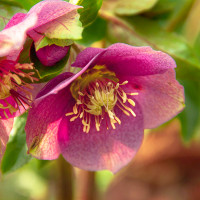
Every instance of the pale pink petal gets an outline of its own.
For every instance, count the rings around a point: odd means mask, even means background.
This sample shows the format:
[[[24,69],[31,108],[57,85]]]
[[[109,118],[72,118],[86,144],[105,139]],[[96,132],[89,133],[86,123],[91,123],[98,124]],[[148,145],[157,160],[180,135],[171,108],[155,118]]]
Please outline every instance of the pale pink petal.
[[[34,14],[33,13],[30,17],[26,17],[23,21],[9,28],[7,28],[0,32],[0,57],[9,56],[7,55],[12,56],[13,59],[16,59],[18,56],[22,48],[26,38],[26,31],[36,24],[37,16]],[[13,54],[15,55],[12,55]]]
[[[8,119],[6,120],[0,120],[0,163],[1,161],[1,160],[4,154],[6,147],[6,145],[8,141],[10,132],[11,132],[13,125],[14,119]]]
[[[119,79],[122,81],[127,80],[130,82],[124,86],[124,90],[131,92],[137,92],[140,93],[136,96],[134,96],[140,104],[143,112],[144,120],[144,128],[154,128],[169,120],[175,116],[183,110],[184,106],[184,88],[176,81],[175,76],[175,72],[173,69],[169,69],[168,71],[162,74],[151,75],[147,76],[130,77],[126,77]]]
[[[37,18],[37,22],[33,28],[36,28],[43,25],[60,17],[70,12],[78,9],[83,7],[75,5],[69,3],[65,1],[59,0],[45,0],[40,2],[31,8],[29,12],[27,13],[27,17],[32,16],[30,15],[36,14],[38,19]]]
[[[130,116],[129,117],[122,113],[122,111],[116,107],[115,111],[117,116],[121,119],[121,125],[117,125],[115,130],[110,127],[108,131],[106,127],[106,120],[103,120],[100,128],[100,132],[96,131],[94,119],[93,117],[90,132],[88,133],[83,132],[83,127],[81,121],[79,118],[72,122],[70,122],[70,117],[64,117],[60,124],[59,131],[59,141],[62,153],[65,159],[73,165],[82,169],[89,170],[102,170],[106,169],[116,173],[120,168],[121,168],[130,162],[138,150],[141,144],[143,137],[143,119],[141,111],[138,103],[134,110],[136,117]],[[68,102],[68,111],[70,112],[74,103],[73,101]]]

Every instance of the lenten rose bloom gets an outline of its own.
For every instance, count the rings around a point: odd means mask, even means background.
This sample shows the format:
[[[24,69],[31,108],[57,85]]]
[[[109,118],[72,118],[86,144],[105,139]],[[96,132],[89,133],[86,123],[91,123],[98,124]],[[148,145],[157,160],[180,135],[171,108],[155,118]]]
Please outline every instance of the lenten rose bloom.
[[[73,66],[83,69],[74,75],[67,72],[60,75],[51,80],[44,89],[40,91],[34,102],[30,111],[25,129],[27,134],[27,141],[29,152],[35,157],[39,159],[56,159],[61,153],[66,160],[75,166],[87,170],[101,170],[106,169],[116,172],[130,161],[134,156],[138,150],[142,142],[144,129],[149,128],[153,128],[165,122],[173,117],[183,109],[184,105],[184,94],[183,87],[176,81],[174,68],[176,67],[174,60],[168,55],[162,52],[153,50],[149,47],[135,47],[120,43],[109,46],[107,49],[93,48],[87,48],[79,54]]]
[[[27,21],[27,18],[31,20],[37,15],[37,20],[35,24],[28,30],[27,35],[33,39],[34,41],[37,56],[43,65],[48,66],[52,66],[65,57],[69,49],[69,47],[73,42],[73,40],[81,39],[81,35],[83,30],[81,22],[79,20],[79,15],[77,10],[83,7],[74,5],[62,0],[45,0],[40,2],[33,6],[27,14],[23,13],[19,13],[15,14],[8,24],[9,26],[15,24],[15,25],[22,22]]]
[[[34,88],[29,83],[32,82],[39,80],[33,76],[34,74],[33,70],[34,68],[32,63],[26,63],[20,64],[18,61],[21,50],[22,51],[24,43],[27,37],[26,32],[35,24],[37,20],[37,15],[33,14],[22,22],[20,16],[13,18],[6,26],[3,31],[0,32],[0,119],[5,119],[12,118],[22,113],[27,107],[29,105],[32,98],[32,92],[29,91]],[[29,80],[28,84],[24,79]]]

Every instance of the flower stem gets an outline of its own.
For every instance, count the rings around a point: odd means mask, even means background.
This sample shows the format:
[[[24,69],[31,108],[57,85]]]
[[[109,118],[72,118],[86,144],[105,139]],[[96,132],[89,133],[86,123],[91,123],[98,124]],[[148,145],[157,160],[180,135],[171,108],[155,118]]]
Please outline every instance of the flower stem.
[[[56,200],[72,200],[73,198],[73,178],[74,180],[73,173],[73,169],[71,165],[67,162],[65,161],[63,157],[59,157],[58,161],[57,162],[57,179],[55,185],[56,183]]]
[[[78,200],[97,200],[96,188],[95,181],[95,172],[91,172],[77,169],[79,170],[77,170],[76,188],[76,192],[75,199]]]

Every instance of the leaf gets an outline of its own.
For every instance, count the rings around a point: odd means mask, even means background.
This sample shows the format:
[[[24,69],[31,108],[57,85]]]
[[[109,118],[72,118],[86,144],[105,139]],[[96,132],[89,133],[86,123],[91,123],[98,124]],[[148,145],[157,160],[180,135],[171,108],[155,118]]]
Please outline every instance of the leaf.
[[[102,9],[107,12],[119,15],[134,15],[142,13],[152,8],[158,1],[159,0],[133,0],[129,1],[119,0],[105,0],[103,3]]]
[[[97,17],[97,18],[94,23],[93,23],[89,26],[85,28],[82,35],[82,39],[76,42],[82,45],[89,46],[93,43],[102,39],[106,34],[106,25],[107,27],[106,21],[101,18]]]
[[[36,4],[40,2],[42,0],[14,0],[17,2],[22,6],[23,6],[24,9],[28,10]]]
[[[26,136],[24,129],[26,122],[27,115],[26,113],[16,118],[14,122],[13,134],[11,135],[7,144],[7,146],[2,162],[1,169],[3,174],[14,171],[15,170],[21,167],[31,160],[31,156],[29,155],[27,155]]]
[[[41,48],[49,45],[49,46],[53,44],[55,44],[55,45],[63,47],[72,45],[73,44],[73,40],[63,39],[53,39],[55,38],[51,39],[47,37],[45,37],[40,41],[35,43],[36,51],[37,51]]]
[[[40,81],[38,82],[44,82],[48,81],[56,76],[61,73],[63,69],[66,66],[69,56],[70,49],[67,54],[63,59],[58,62],[53,66],[47,67],[49,66],[44,66],[39,60],[36,55],[35,49],[32,47],[30,52],[30,56],[31,60],[34,64],[35,68],[38,70]]]
[[[20,6],[20,4],[14,1],[3,1],[1,0],[0,3],[0,30],[4,30],[3,29],[8,22],[13,16],[15,14],[19,12],[23,13],[27,12]]]
[[[114,10],[115,13],[119,15],[135,15],[146,11],[150,9],[156,4],[158,0],[132,0],[130,1],[118,0]]]
[[[179,0],[175,2],[177,3],[176,4],[175,8],[172,13],[166,25],[166,29],[167,31],[171,31],[177,28],[183,20],[187,15],[194,1],[195,0]]]
[[[155,21],[151,20],[141,17],[124,17],[123,19],[113,18],[113,16],[107,16],[112,22],[112,28],[108,29],[110,34],[116,38],[118,42],[128,43],[132,45],[141,46],[147,45],[157,50],[160,50],[167,53],[173,57],[176,61],[178,67],[176,68],[178,78],[183,79],[200,80],[200,62],[193,48],[188,45],[184,38],[174,33],[168,32],[161,28]],[[116,30],[120,25],[120,33]],[[126,28],[126,31],[123,31],[122,28]],[[122,35],[122,30],[124,34],[127,36]]]
[[[83,27],[85,27],[92,23],[96,19],[98,12],[101,7],[102,3],[103,0],[70,0],[69,2],[73,4],[83,6],[83,9],[81,9],[78,11],[80,15],[80,20],[82,23]]]
[[[162,14],[168,12],[172,12],[174,9],[177,3],[177,1],[171,0],[159,0],[153,8],[148,11],[147,10],[148,15],[154,15],[152,16]]]
[[[181,112],[178,116],[180,120],[182,128],[182,137],[185,142],[189,142],[194,136],[197,128],[200,117],[200,83],[189,81],[181,81],[181,84],[184,86],[185,90],[185,95],[186,99],[185,100],[186,106],[182,113]]]
[[[200,19],[199,21],[200,15],[200,1],[196,1],[192,7],[186,21],[185,28],[185,35],[189,42],[190,40],[191,44],[195,44],[194,43],[198,36],[200,32]]]

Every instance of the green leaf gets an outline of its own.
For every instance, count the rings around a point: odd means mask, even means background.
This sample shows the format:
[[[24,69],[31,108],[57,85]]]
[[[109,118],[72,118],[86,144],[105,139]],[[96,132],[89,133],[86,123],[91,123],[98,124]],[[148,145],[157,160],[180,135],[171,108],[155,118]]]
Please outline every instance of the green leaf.
[[[174,33],[168,32],[163,29],[155,22],[142,17],[127,17],[122,20],[108,16],[107,16],[113,23],[111,24],[112,28],[109,28],[109,33],[116,38],[118,42],[123,42],[128,43],[132,45],[142,46],[147,45],[157,50],[160,50],[167,53],[173,57],[176,61],[178,67],[176,68],[177,73],[177,77],[181,79],[188,79],[200,81],[200,62],[193,48],[187,44],[184,38]],[[120,24],[120,29],[116,30],[119,26]],[[126,31],[123,30],[125,27]]]
[[[63,69],[66,65],[69,57],[70,51],[70,49],[67,54],[63,59],[58,62],[53,66],[44,66],[39,60],[36,55],[35,49],[32,46],[30,54],[31,61],[34,63],[34,67],[38,70],[40,81],[38,82],[44,82],[48,81],[56,76],[61,73]]]
[[[181,122],[182,130],[182,137],[185,142],[189,142],[195,135],[199,120],[200,116],[200,83],[189,81],[181,81],[181,84],[184,86],[185,90],[185,100],[186,106],[182,113],[178,114],[180,115],[178,116]]]
[[[97,17],[97,18],[94,23],[93,23],[89,26],[85,28],[82,35],[82,39],[76,42],[78,43],[85,46],[89,46],[93,43],[102,39],[106,34],[106,28],[107,26],[106,21],[101,18]]]
[[[177,3],[177,1],[171,0],[159,0],[153,8],[147,12],[149,14],[154,16],[157,15],[162,14],[164,13],[173,11]]]
[[[14,0],[17,2],[22,6],[23,6],[24,9],[28,10],[36,4],[40,2],[42,0]]]
[[[41,48],[49,45],[49,46],[53,44],[55,44],[55,45],[63,47],[72,45],[73,44],[73,40],[63,39],[53,39],[55,38],[51,39],[47,37],[45,37],[39,42],[35,43],[36,51],[37,51]]]
[[[130,1],[118,0],[114,10],[115,13],[119,15],[133,15],[141,13],[146,11],[150,9],[156,4],[158,0],[132,0]]]
[[[0,30],[2,30],[8,22],[13,16],[15,14],[21,12],[21,13],[25,13],[26,11],[22,8],[20,4],[14,1],[4,1],[0,0],[0,12],[1,10],[0,15]]]
[[[113,14],[122,15],[126,15],[126,16],[139,14],[147,11],[153,7],[154,7],[158,0],[133,0],[129,1],[119,0],[104,0],[102,8],[104,12],[105,11],[106,11]]]
[[[83,27],[85,27],[92,23],[96,18],[99,10],[101,8],[102,2],[104,0],[70,0],[70,3],[77,5],[83,6],[83,8],[78,11],[80,15],[80,20],[82,23]]]
[[[15,170],[21,167],[31,160],[31,156],[27,154],[26,137],[26,135],[24,129],[26,122],[27,114],[24,114],[19,117],[15,118],[13,132],[14,133],[10,136],[9,141],[7,144],[7,146],[2,162],[1,169],[3,174],[14,171]]]
[[[200,32],[200,25],[199,21],[200,15],[200,1],[196,1],[192,7],[188,15],[185,25],[185,35],[187,39],[187,40],[191,42],[191,44],[195,44],[194,43],[198,36]]]

